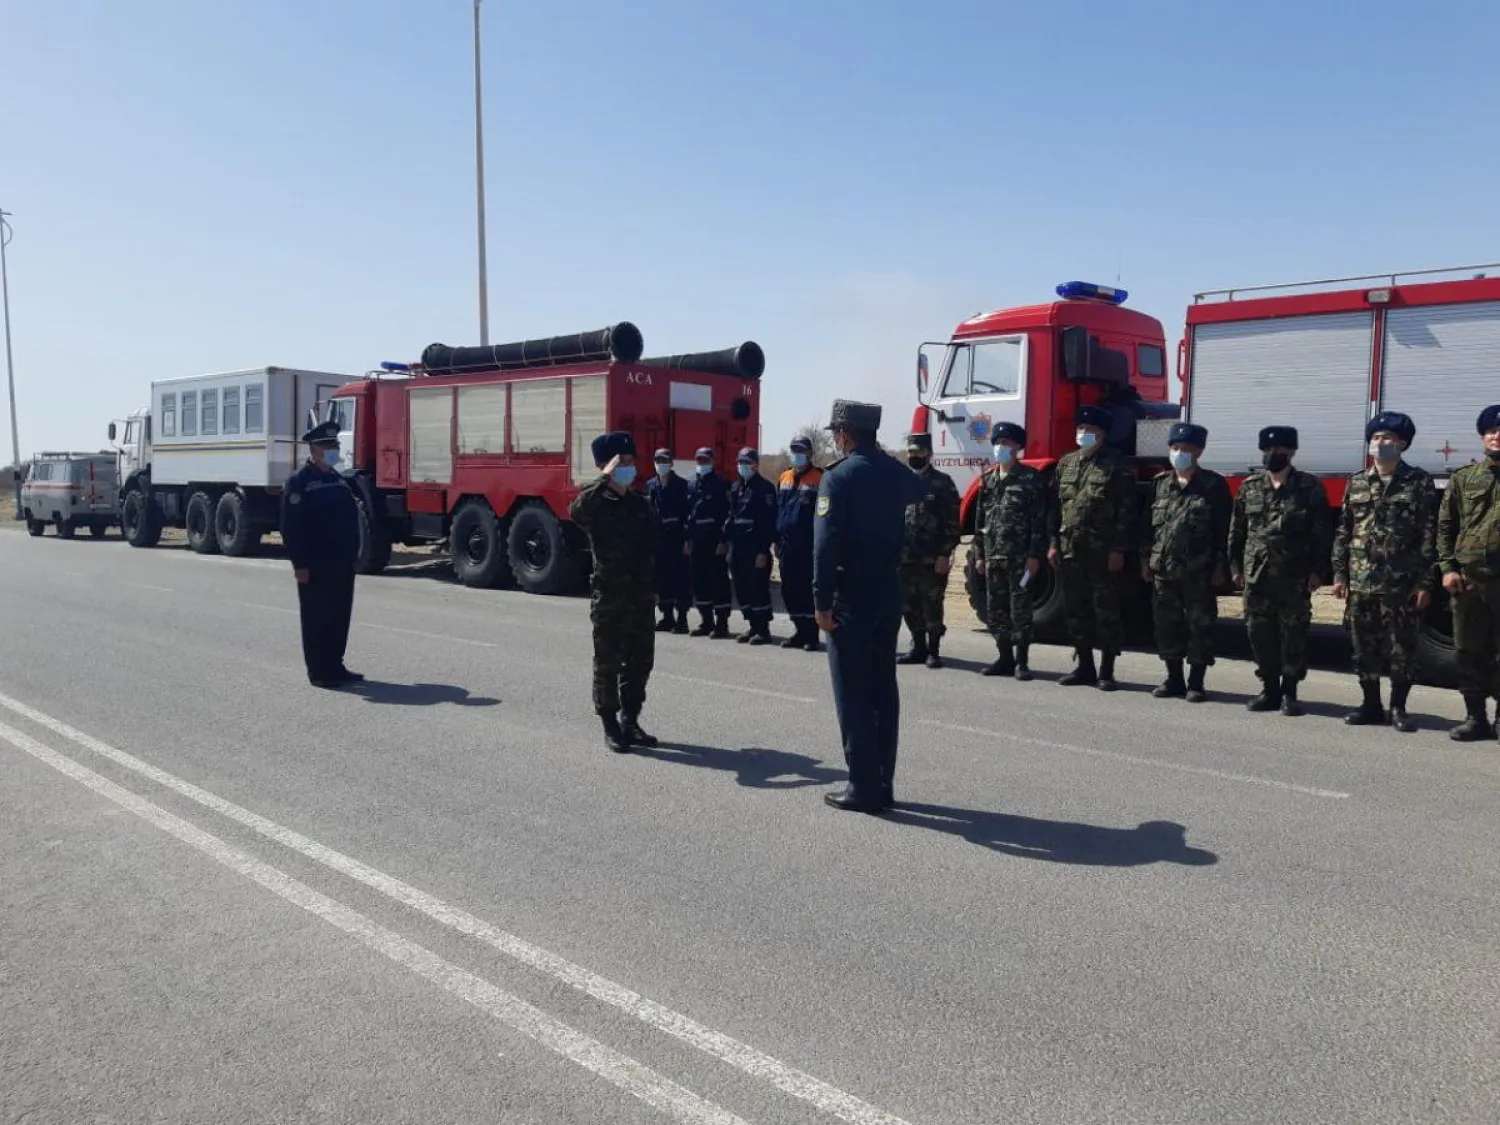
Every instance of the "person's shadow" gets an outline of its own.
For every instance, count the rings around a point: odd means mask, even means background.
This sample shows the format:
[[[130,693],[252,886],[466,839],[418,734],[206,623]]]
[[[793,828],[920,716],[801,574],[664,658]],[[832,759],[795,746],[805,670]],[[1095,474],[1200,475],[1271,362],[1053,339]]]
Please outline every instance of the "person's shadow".
[[[810,756],[781,751],[755,748],[733,750],[686,744],[664,742],[657,748],[637,748],[633,752],[638,756],[735,774],[738,784],[748,787],[766,789],[791,789],[830,784],[843,780],[845,771],[828,768]]]
[[[1150,821],[1131,829],[1117,829],[1079,823],[1044,820],[1015,815],[944,806],[901,802],[884,817],[890,821],[953,835],[1000,853],[1012,856],[1075,865],[1128,867],[1167,862],[1191,866],[1209,866],[1219,862],[1215,853],[1186,845],[1186,828],[1173,822]]]
[[[369,680],[350,686],[349,691],[364,698],[368,703],[404,706],[432,706],[447,704],[464,707],[491,707],[501,704],[499,699],[471,695],[467,689],[454,685],[419,683],[409,685]]]

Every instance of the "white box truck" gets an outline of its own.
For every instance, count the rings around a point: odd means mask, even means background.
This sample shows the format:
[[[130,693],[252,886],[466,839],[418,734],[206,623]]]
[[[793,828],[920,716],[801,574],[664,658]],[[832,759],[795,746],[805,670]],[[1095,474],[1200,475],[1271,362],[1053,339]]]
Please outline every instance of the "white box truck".
[[[307,456],[300,440],[312,412],[350,379],[341,374],[270,366],[152,383],[150,405],[125,419],[122,446],[121,526],[125,539],[134,547],[156,546],[166,526],[186,530],[189,546],[198,553],[240,556],[253,552],[265,534],[279,529],[280,496],[285,482]],[[110,423],[110,441],[117,441],[117,425]]]

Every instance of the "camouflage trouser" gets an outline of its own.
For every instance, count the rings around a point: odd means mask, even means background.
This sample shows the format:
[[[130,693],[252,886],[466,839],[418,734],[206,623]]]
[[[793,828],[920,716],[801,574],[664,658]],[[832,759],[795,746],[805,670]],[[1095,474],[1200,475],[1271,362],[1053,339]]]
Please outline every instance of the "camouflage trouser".
[[[945,633],[944,616],[944,604],[949,574],[938,574],[934,568],[935,558],[922,559],[903,559],[899,568],[903,604],[902,609],[904,621],[914,637],[924,634],[941,636]]]
[[[1311,623],[1311,594],[1307,588],[1307,576],[1277,576],[1277,581],[1244,593],[1244,609],[1253,658],[1262,677],[1284,676],[1299,681],[1305,677],[1307,669],[1306,643]]]
[[[1500,580],[1485,582],[1471,582],[1467,590],[1453,599],[1452,607],[1459,688],[1466,695],[1500,696],[1500,675],[1497,671],[1497,660],[1500,656]]]
[[[1062,559],[1061,573],[1065,615],[1070,638],[1078,648],[1097,648],[1104,652],[1119,654],[1123,648],[1124,631],[1119,602],[1119,575],[1108,571],[1108,550],[1081,552],[1072,557]]]
[[[985,572],[988,628],[998,642],[1028,645],[1032,642],[1034,601],[1030,585],[1023,589],[1020,585],[1028,560],[1027,556],[986,558]]]
[[[1352,643],[1354,672],[1361,681],[1374,681],[1387,674],[1392,680],[1414,681],[1416,672],[1416,645],[1423,614],[1414,604],[1410,595],[1382,594],[1363,594],[1350,592],[1344,617]]]
[[[612,598],[595,597],[591,608],[594,648],[593,673],[593,702],[597,714],[639,714],[646,698],[646,685],[654,665],[655,627],[654,608],[650,597],[635,594],[628,597]]]
[[[1185,660],[1191,665],[1211,665],[1215,664],[1214,643],[1218,611],[1209,573],[1205,571],[1166,578],[1159,575],[1154,578],[1153,609],[1156,642],[1159,656],[1164,660]]]

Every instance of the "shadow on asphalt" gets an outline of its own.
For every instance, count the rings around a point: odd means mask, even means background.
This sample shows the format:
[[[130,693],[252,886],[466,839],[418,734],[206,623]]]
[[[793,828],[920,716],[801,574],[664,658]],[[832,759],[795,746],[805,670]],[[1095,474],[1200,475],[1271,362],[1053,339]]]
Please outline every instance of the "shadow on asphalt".
[[[1189,866],[1216,865],[1218,857],[1212,852],[1186,845],[1186,828],[1173,822],[1146,822],[1132,829],[1118,829],[945,806],[901,802],[883,818],[894,823],[950,834],[1009,856],[1073,865],[1116,867],[1144,866],[1159,863],[1173,863]]]
[[[492,707],[502,703],[499,699],[471,695],[466,688],[443,684],[419,683],[409,685],[367,680],[348,689],[351,694],[359,695],[371,703],[401,706],[434,706],[444,704],[466,707]]]
[[[838,783],[845,779],[845,771],[828,768],[814,757],[782,751],[753,748],[733,750],[686,744],[664,742],[657,748],[637,748],[632,752],[637,756],[736,774],[737,784],[753,788],[785,790]]]

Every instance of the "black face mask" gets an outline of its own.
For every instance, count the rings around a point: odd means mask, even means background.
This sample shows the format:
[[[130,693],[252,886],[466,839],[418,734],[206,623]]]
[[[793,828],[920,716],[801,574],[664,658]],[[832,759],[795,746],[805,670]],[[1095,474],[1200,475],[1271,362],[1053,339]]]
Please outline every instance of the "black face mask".
[[[926,456],[909,456],[907,460],[910,467],[915,470],[923,470],[928,464],[930,459]]]
[[[1286,469],[1290,463],[1290,456],[1284,452],[1268,453],[1263,456],[1263,463],[1269,472],[1278,473]]]

